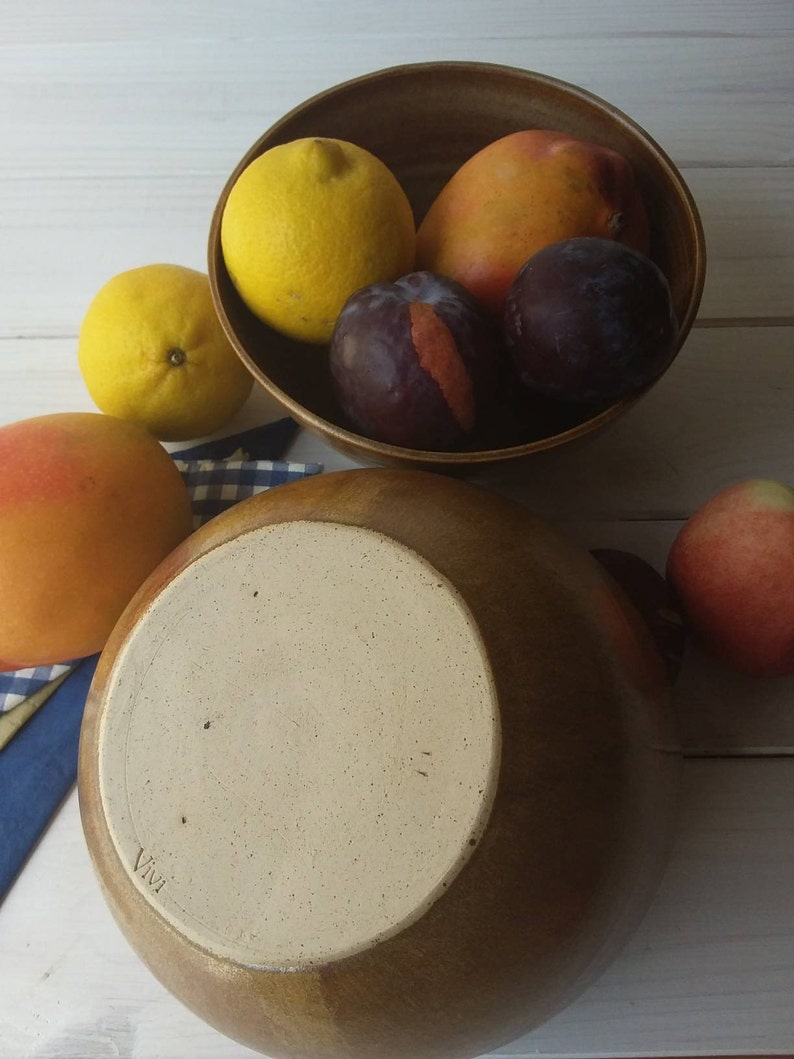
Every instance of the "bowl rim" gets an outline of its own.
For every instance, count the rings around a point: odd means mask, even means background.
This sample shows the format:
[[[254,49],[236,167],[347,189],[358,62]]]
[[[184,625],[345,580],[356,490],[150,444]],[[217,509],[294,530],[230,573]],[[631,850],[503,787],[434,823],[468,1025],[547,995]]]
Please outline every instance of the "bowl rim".
[[[209,283],[216,313],[231,344],[256,381],[304,427],[346,451],[365,452],[380,463],[391,462],[454,467],[499,463],[554,449],[583,437],[618,419],[655,386],[676,360],[695,322],[702,296],[706,272],[706,248],[704,228],[695,199],[676,165],[667,153],[645,129],[623,111],[593,92],[554,76],[507,64],[475,60],[431,60],[390,66],[353,77],[315,93],[293,107],[268,127],[243,155],[224,184],[213,211],[207,246]],[[409,448],[378,441],[330,421],[307,408],[274,382],[244,348],[228,315],[221,295],[216,266],[216,255],[220,255],[220,228],[224,208],[232,188],[243,171],[262,151],[263,145],[307,108],[357,86],[377,81],[401,78],[417,73],[441,74],[455,71],[499,74],[557,89],[605,112],[620,126],[642,141],[675,188],[694,238],[692,250],[693,282],[679,328],[676,352],[662,372],[642,388],[568,429],[539,439],[505,447],[470,450],[434,450]]]

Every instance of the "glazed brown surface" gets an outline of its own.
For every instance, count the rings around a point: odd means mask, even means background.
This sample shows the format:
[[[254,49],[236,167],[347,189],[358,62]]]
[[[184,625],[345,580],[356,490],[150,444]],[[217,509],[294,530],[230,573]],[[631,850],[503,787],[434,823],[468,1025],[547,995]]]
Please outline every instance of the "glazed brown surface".
[[[636,616],[591,558],[566,544],[550,528],[515,504],[446,478],[409,471],[352,471],[305,480],[243,503],[200,530],[153,576],[119,626],[102,660],[87,709],[81,749],[81,805],[89,847],[112,909],[133,946],[166,986],[221,1031],[275,1056],[379,1059],[476,1055],[525,1032],[574,996],[613,953],[646,905],[660,873],[678,771],[662,666]],[[487,826],[465,865],[439,898],[403,930],[350,956],[286,974],[245,966],[188,940],[157,912],[118,857],[100,799],[97,748],[116,661],[127,638],[159,590],[198,557],[253,529],[301,519],[367,527],[413,550],[454,585],[475,621],[493,674],[502,738],[498,782]]]

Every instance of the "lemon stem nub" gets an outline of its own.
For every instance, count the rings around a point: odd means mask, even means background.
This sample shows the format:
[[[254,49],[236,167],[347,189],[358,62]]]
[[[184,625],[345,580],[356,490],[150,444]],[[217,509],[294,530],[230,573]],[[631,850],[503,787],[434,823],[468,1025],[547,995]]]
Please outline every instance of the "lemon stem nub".
[[[180,366],[187,360],[186,353],[181,348],[175,347],[168,350],[167,354],[167,358],[170,364],[174,366]]]

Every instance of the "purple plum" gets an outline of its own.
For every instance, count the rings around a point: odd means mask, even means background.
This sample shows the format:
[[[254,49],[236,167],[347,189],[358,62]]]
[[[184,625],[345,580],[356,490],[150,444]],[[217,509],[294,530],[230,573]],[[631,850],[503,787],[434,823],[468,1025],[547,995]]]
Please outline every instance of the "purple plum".
[[[675,354],[678,331],[669,285],[663,273],[650,258],[614,240],[581,236],[552,244],[533,255],[520,270],[508,293],[503,319],[508,351],[524,385],[533,392],[580,405],[602,407],[643,388],[663,371]]]
[[[460,448],[470,438],[485,413],[504,363],[504,354],[498,329],[488,314],[462,286],[452,280],[427,272],[414,272],[391,283],[374,284],[357,291],[346,302],[338,318],[330,347],[330,368],[337,400],[356,430],[370,438],[399,446],[436,451]]]

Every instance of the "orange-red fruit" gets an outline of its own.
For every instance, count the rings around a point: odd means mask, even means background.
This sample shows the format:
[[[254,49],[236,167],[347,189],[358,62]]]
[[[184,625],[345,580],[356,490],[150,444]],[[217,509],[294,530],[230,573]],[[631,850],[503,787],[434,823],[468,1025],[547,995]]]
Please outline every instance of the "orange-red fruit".
[[[691,517],[675,539],[668,558],[667,576],[681,601],[690,626],[707,649],[733,669],[761,676],[794,674],[794,489],[777,481],[762,479],[752,479],[737,483],[716,494]]]
[[[171,457],[143,427],[116,418],[92,413],[60,413],[23,420],[0,428],[0,627],[0,671],[70,660],[100,651],[123,608],[152,570],[192,530],[189,494]]]
[[[433,203],[418,230],[417,267],[445,275],[462,284],[495,315],[501,312],[507,292],[522,265],[536,252],[549,244],[577,236],[596,236],[615,239],[646,254],[649,247],[648,223],[645,207],[629,163],[615,150],[582,141],[560,131],[527,130],[508,135],[481,149],[454,174]]]

